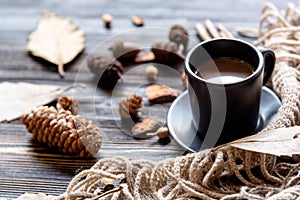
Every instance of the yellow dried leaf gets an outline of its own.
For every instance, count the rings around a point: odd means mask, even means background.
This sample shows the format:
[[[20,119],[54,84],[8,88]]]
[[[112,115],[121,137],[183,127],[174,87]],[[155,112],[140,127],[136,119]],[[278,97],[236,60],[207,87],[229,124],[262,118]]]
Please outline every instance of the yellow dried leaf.
[[[60,75],[64,77],[64,72],[63,65],[73,60],[79,53],[83,51],[85,39],[83,30],[82,30],[69,19],[59,16],[54,13],[49,12],[45,11],[42,15],[39,21],[38,27],[35,31],[31,33],[28,39],[27,48],[31,54],[35,56],[40,57],[54,64],[58,65],[58,70]]]
[[[290,156],[300,154],[300,126],[296,126],[292,127],[286,128],[281,128],[260,133],[247,137],[234,141],[228,144],[233,147],[238,148],[249,151],[279,156]]]
[[[2,82],[0,85],[0,111],[1,109],[0,116],[0,122],[5,121],[10,121],[19,118],[22,114],[26,112],[30,109],[35,107],[49,103],[55,99],[65,91],[57,86],[49,85],[33,84],[20,82],[18,83]]]

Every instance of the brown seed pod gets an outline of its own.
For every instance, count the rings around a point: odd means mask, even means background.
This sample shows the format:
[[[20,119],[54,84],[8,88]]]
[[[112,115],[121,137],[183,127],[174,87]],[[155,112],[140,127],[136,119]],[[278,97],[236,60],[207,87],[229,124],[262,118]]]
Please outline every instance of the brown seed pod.
[[[154,54],[155,56],[155,60],[164,64],[170,64],[179,63],[184,61],[184,57],[182,53],[182,50],[184,49],[180,49],[176,43],[172,42],[159,42],[153,44],[151,50]]]
[[[141,50],[138,46],[132,43],[128,42],[124,42],[120,40],[118,40],[108,47],[108,50],[112,51],[113,56],[118,60],[121,61],[133,61],[137,55]]]
[[[141,16],[137,15],[134,15],[134,17],[133,15],[131,19],[134,25],[140,27],[138,26],[143,26],[144,24],[144,20]]]
[[[104,89],[108,90],[112,90],[117,83],[120,78],[122,77],[124,69],[123,65],[118,61],[113,58],[104,56],[99,56],[97,57],[91,57],[88,61],[88,66],[91,72],[93,72],[96,76],[100,76],[99,78],[98,86]]]
[[[188,43],[188,33],[186,29],[183,26],[179,25],[173,25],[170,30],[169,35],[169,40],[176,43],[179,47],[179,45],[183,45],[184,50],[186,50]]]
[[[180,93],[176,90],[164,85],[154,84],[152,84],[146,88],[146,95],[148,99],[151,103],[163,103],[172,102],[179,94]]]

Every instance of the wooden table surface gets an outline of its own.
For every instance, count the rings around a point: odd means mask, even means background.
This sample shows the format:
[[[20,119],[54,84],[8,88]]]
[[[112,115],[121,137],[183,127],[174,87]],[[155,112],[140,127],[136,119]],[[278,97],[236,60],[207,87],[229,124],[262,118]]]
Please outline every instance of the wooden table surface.
[[[20,120],[0,124],[0,197],[15,198],[25,192],[35,193],[40,192],[56,195],[63,193],[72,177],[81,170],[91,167],[97,160],[105,157],[124,156],[131,158],[142,158],[156,161],[184,154],[184,150],[173,141],[166,145],[159,144],[156,137],[144,140],[140,139],[134,139],[122,131],[118,125],[119,118],[115,113],[118,106],[117,101],[133,92],[144,95],[145,86],[149,83],[144,74],[144,64],[129,70],[124,79],[125,86],[114,95],[97,88],[94,82],[94,75],[88,70],[86,60],[88,55],[110,54],[106,49],[107,45],[117,39],[134,42],[144,47],[150,47],[154,41],[167,41],[168,28],[176,23],[182,25],[189,31],[191,47],[200,41],[197,37],[194,27],[196,22],[202,22],[207,18],[215,22],[220,22],[229,28],[234,35],[238,37],[235,31],[236,26],[250,27],[257,28],[261,8],[265,2],[259,0],[239,1],[235,0],[199,1],[194,0],[188,1],[177,0],[169,1],[154,0],[148,1],[138,1],[130,0],[120,1],[74,0],[66,1],[56,0],[46,1],[24,0],[2,0],[0,10],[0,82],[7,81],[16,82],[20,81],[41,84],[50,84],[67,87],[75,83],[84,83],[87,87],[69,91],[65,95],[74,95],[80,103],[80,115],[92,120],[101,127],[103,142],[96,159],[79,159],[73,156],[63,155],[44,145],[32,140],[32,135],[26,131],[25,127]],[[41,61],[30,56],[25,48],[28,35],[35,29],[40,15],[44,10],[52,11],[71,19],[85,31],[86,47],[83,53],[73,62],[66,66],[66,75],[63,79],[59,77],[55,66]],[[145,101],[144,114],[158,117],[164,120],[170,104],[152,106]],[[158,81],[183,91],[178,72],[171,76],[168,72],[160,74]],[[101,18],[102,13],[111,13],[113,17],[112,27],[109,31],[104,27]],[[144,17],[145,27],[133,27],[130,17],[136,13]],[[286,1],[274,0],[274,4],[281,9],[286,7]]]

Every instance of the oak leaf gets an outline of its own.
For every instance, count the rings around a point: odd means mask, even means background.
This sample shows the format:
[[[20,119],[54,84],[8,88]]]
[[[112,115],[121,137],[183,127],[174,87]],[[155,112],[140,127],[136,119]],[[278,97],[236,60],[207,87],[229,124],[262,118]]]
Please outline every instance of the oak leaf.
[[[0,85],[0,111],[1,109],[0,116],[0,122],[5,121],[10,121],[19,118],[22,114],[26,112],[32,108],[49,103],[55,99],[65,91],[61,88],[57,86],[51,85],[32,84],[28,83],[20,82],[16,83],[6,82],[2,82]]]
[[[31,54],[35,56],[40,57],[54,64],[58,65],[58,71],[61,76],[64,76],[64,72],[63,65],[73,60],[79,53],[83,51],[84,47],[85,38],[84,37],[84,32],[68,18],[64,18],[53,13],[45,11],[42,15],[39,21],[38,27],[35,31],[31,33],[28,39],[27,48]]]
[[[290,156],[300,154],[300,126],[295,126],[293,127],[285,128],[281,128],[264,132],[261,132],[257,134],[237,140],[227,144],[233,147],[238,148],[249,151],[267,154],[278,156]]]

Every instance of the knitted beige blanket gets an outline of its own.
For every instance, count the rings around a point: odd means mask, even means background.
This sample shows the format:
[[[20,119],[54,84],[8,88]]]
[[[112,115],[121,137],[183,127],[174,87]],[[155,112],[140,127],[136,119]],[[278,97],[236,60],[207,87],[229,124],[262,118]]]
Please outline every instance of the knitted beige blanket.
[[[162,161],[156,164],[146,160],[131,160],[121,157],[104,159],[97,162],[91,169],[83,171],[74,177],[65,192],[58,197],[50,197],[40,194],[35,199],[49,199],[72,200],[86,199],[90,200],[101,199],[154,199],[158,200],[167,199],[287,199],[295,199],[300,198],[300,158],[295,155],[300,155],[300,144],[297,139],[300,131],[300,127],[293,127],[300,125],[300,33],[300,10],[290,3],[284,11],[280,11],[273,5],[268,3],[264,6],[259,26],[259,36],[255,44],[259,46],[264,46],[275,51],[277,60],[272,80],[273,89],[283,101],[277,119],[254,138],[250,138],[240,141],[243,145],[233,143],[192,154]],[[113,189],[103,193],[99,188],[104,177],[113,179],[117,186]],[[36,197],[26,194],[18,199],[33,199]],[[253,142],[255,142],[257,149],[253,148]]]

